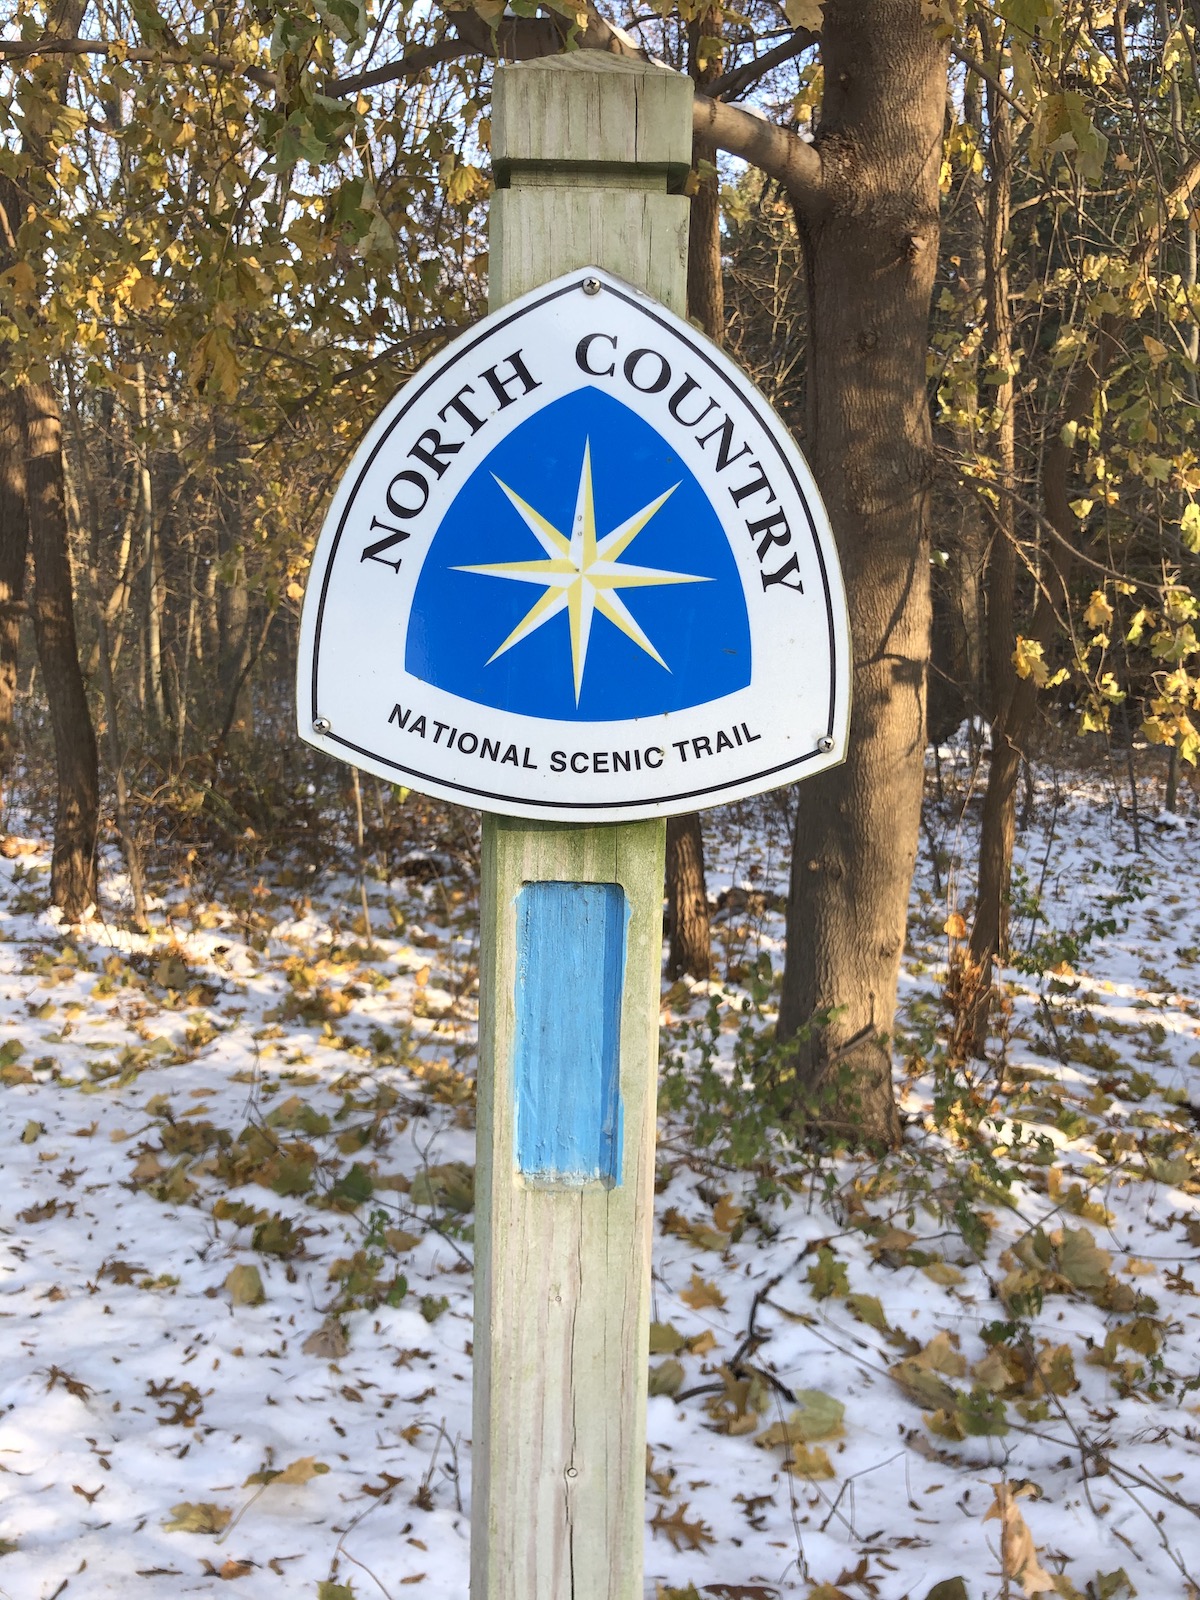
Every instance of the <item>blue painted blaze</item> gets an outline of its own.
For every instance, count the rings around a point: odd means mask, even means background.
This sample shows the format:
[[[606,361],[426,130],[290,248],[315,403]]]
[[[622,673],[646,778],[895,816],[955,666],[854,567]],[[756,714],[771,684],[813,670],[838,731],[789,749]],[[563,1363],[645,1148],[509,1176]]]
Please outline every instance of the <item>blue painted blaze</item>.
[[[613,1185],[620,1181],[622,1131],[619,1083],[619,1041],[629,910],[624,890],[617,884],[562,882],[526,883],[517,897],[516,1023],[514,1052],[516,1168],[527,1179],[570,1186],[597,1180]]]

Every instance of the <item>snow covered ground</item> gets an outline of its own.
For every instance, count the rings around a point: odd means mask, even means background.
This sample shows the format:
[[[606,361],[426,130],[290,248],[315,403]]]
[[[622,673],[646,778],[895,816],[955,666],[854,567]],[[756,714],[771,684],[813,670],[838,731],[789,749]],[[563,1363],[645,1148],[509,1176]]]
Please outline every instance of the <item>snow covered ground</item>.
[[[9,1600],[138,1596],[465,1598],[468,1587],[475,933],[472,883],[447,860],[420,857],[409,876],[370,884],[373,938],[363,937],[355,882],[295,866],[161,887],[149,938],[96,921],[70,931],[44,913],[45,842],[10,838],[0,865],[0,1095],[4,1185],[0,1235],[0,1595]],[[1022,842],[1015,948],[1058,972],[1014,974],[1001,1025],[1006,1063],[965,1086],[938,1066],[947,931],[968,908],[971,822],[959,823],[955,782],[945,806],[931,805],[914,902],[898,1073],[909,1143],[883,1165],[772,1148],[756,1174],[735,1170],[721,1142],[696,1150],[682,1110],[664,1119],[657,1215],[647,1494],[646,1596],[763,1600],[790,1595],[965,1600],[1043,1592],[1101,1600],[1200,1594],[1200,907],[1196,818],[1142,817],[1142,853],[1101,784],[1041,784]],[[788,868],[783,800],[709,818],[720,983],[670,988],[664,999],[665,1052],[695,1069],[712,993],[718,1001],[714,1050],[725,1076],[752,997],[769,1018]]]

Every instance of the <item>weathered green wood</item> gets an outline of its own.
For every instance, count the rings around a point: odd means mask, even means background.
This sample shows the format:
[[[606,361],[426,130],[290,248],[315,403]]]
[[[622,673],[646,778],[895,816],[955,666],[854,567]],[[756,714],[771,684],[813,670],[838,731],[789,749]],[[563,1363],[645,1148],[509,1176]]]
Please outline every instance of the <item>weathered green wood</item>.
[[[645,1422],[665,824],[660,821],[577,828],[485,816],[483,835],[472,1514],[472,1600],[642,1600]],[[691,81],[661,69],[582,52],[498,71],[492,148],[503,182],[491,212],[491,309],[553,277],[586,264],[602,266],[682,312],[686,293],[687,200],[666,191],[691,150]],[[623,1129],[620,1183],[558,1190],[524,1183],[515,1171],[513,1057],[517,895],[525,883],[542,881],[620,883],[631,907],[622,1009],[620,1071]]]

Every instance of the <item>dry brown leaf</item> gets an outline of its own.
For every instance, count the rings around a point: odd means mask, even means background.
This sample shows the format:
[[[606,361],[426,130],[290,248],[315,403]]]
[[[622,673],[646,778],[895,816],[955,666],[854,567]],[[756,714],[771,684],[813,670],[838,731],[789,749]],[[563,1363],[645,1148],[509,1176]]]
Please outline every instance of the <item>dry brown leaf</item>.
[[[1020,1511],[1017,1500],[1032,1491],[1028,1484],[1015,1489],[1009,1483],[993,1483],[994,1502],[984,1516],[984,1521],[997,1520],[1002,1522],[1001,1545],[1001,1561],[1004,1574],[1020,1583],[1028,1597],[1054,1588],[1054,1578],[1040,1565],[1032,1535]]]
[[[651,1521],[651,1527],[656,1532],[664,1532],[677,1552],[688,1550],[703,1550],[705,1544],[715,1543],[715,1539],[708,1526],[702,1519],[686,1520],[688,1502],[682,1502],[669,1517],[665,1515],[665,1508],[659,1507]]]
[[[726,1304],[726,1298],[714,1284],[705,1280],[693,1270],[689,1288],[681,1292],[681,1299],[696,1311],[707,1307],[724,1308]]]
[[[304,1340],[301,1349],[304,1354],[315,1356],[321,1359],[336,1360],[345,1355],[349,1347],[349,1341],[342,1325],[335,1319],[330,1318]]]
[[[941,1331],[920,1351],[911,1360],[928,1370],[950,1377],[960,1377],[966,1375],[967,1361],[956,1348],[949,1333]]]

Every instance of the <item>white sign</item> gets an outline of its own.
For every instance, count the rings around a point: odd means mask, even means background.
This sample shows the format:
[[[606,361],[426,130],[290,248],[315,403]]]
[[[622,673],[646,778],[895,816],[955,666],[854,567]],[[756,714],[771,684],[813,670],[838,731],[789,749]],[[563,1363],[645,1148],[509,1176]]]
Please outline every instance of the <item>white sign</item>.
[[[454,341],[392,400],[362,443],[338,489],[317,545],[303,610],[298,685],[299,732],[313,745],[398,784],[489,811],[566,821],[617,820],[689,812],[799,780],[843,759],[849,712],[849,628],[833,536],[810,473],[784,425],[745,376],[709,340],[655,301],[594,267],[571,273],[506,306]]]

